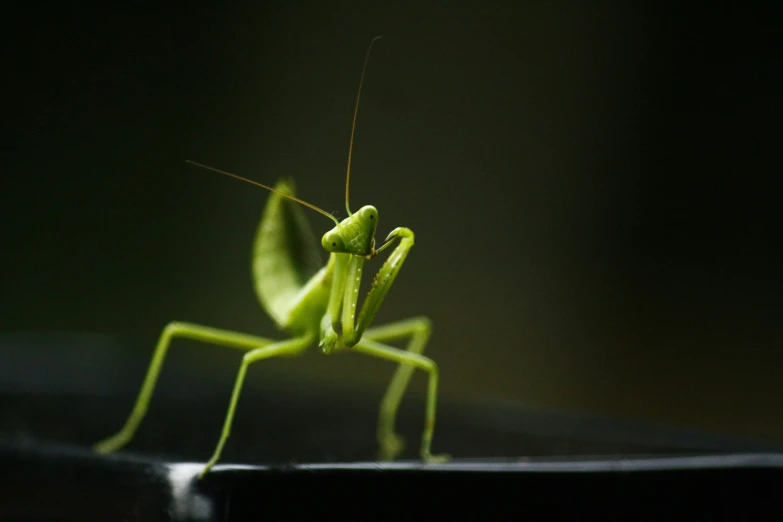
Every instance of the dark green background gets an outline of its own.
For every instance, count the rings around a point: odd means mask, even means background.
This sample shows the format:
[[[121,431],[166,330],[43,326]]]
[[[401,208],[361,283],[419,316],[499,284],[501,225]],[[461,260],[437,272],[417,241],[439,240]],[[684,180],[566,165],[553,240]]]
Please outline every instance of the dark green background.
[[[266,195],[258,189],[184,164],[190,158],[271,184],[282,174],[295,177],[301,197],[328,210],[343,213],[344,172],[353,104],[366,47],[373,35],[382,34],[369,63],[355,143],[353,207],[373,203],[380,211],[380,236],[399,225],[413,228],[418,242],[377,319],[381,322],[426,313],[436,327],[427,353],[441,364],[443,395],[474,400],[501,398],[543,407],[613,414],[783,440],[783,341],[780,264],[781,67],[778,17],[747,7],[700,10],[659,3],[590,2],[450,3],[407,3],[258,2],[251,3],[83,7],[48,4],[4,16],[2,98],[0,330],[96,331],[141,339],[151,350],[164,323],[177,319],[268,335],[275,332],[252,292],[249,267],[250,245]],[[281,375],[323,386],[362,386],[380,395],[392,368],[356,355],[325,358],[315,352],[305,359],[269,361],[251,371],[250,379]],[[173,351],[171,365],[185,356],[209,360],[240,356],[232,351],[200,347]],[[320,234],[331,225],[313,212],[311,221]]]

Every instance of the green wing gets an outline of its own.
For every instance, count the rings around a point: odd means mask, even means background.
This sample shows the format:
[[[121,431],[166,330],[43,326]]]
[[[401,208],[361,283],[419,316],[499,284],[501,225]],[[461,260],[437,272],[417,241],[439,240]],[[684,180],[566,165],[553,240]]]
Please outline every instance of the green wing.
[[[275,193],[270,193],[256,236],[253,250],[252,273],[256,293],[263,307],[279,326],[285,326],[287,317],[297,294],[304,285],[320,268],[319,242],[315,238],[304,213],[302,206]],[[289,179],[281,179],[274,188],[285,194],[294,195],[294,182]]]

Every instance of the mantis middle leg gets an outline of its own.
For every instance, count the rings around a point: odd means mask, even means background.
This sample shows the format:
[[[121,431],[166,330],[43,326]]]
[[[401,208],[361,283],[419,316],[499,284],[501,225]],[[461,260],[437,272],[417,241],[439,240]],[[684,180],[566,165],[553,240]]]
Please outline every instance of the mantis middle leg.
[[[425,462],[444,462],[449,459],[449,455],[433,455],[430,450],[434,431],[438,380],[438,369],[436,363],[431,359],[413,351],[410,348],[423,349],[426,337],[418,336],[411,330],[411,326],[425,326],[425,336],[429,333],[428,326],[418,318],[377,328],[376,337],[387,335],[391,338],[412,333],[411,345],[407,351],[382,344],[366,337],[354,346],[353,350],[375,357],[393,361],[400,364],[381,404],[378,429],[378,439],[380,446],[381,460],[392,460],[402,449],[402,441],[394,432],[394,424],[398,407],[414,368],[418,368],[428,373],[428,386],[424,427],[422,437],[420,455]]]
[[[381,402],[378,423],[377,436],[380,449],[379,454],[380,460],[393,460],[404,449],[404,442],[395,432],[395,423],[398,409],[413,372],[416,367],[410,364],[400,364],[393,377]],[[427,317],[417,317],[381,326],[367,329],[364,334],[365,339],[382,342],[409,338],[407,352],[418,355],[422,354],[431,333],[431,323]],[[435,406],[433,403],[432,409],[433,423]],[[427,438],[431,439],[432,434]],[[436,400],[433,396],[432,401]]]

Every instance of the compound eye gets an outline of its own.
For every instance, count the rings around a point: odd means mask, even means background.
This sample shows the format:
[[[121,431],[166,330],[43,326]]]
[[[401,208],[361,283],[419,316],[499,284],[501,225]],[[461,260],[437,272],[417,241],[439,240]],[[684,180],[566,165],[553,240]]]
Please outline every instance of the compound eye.
[[[339,233],[335,231],[330,231],[323,235],[322,242],[322,247],[326,250],[330,252],[339,252],[344,250],[342,239]]]
[[[377,219],[378,214],[376,209],[368,206],[369,207],[364,207],[361,212],[364,219],[372,221],[376,221]]]

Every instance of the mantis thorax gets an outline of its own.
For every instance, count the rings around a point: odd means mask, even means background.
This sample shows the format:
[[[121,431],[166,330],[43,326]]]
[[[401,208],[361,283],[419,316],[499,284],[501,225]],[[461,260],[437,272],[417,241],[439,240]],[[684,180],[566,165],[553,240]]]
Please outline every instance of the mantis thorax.
[[[378,219],[378,212],[375,207],[368,205],[361,208],[324,234],[321,242],[324,249],[331,253],[344,253],[367,257],[374,256],[375,236]]]

